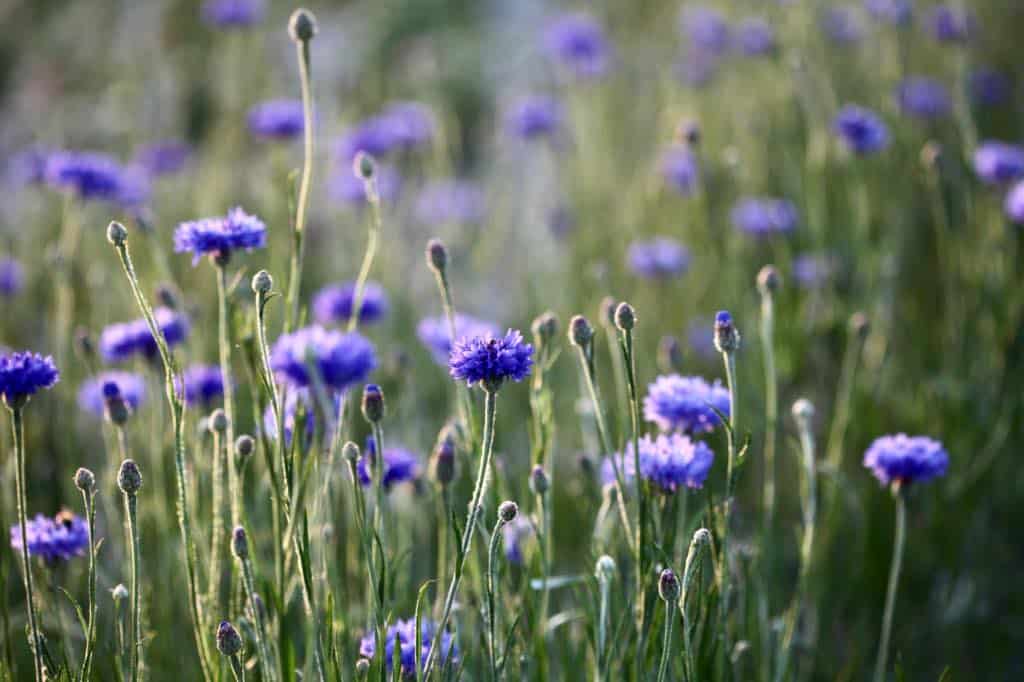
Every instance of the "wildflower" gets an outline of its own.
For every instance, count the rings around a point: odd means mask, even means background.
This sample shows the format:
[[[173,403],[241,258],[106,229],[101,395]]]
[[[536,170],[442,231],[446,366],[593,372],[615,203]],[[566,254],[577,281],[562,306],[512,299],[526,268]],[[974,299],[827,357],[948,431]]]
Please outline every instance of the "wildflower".
[[[9,407],[13,408],[18,406],[41,389],[49,389],[59,381],[59,372],[50,356],[45,357],[29,351],[0,354],[0,396]]]
[[[264,12],[264,4],[262,0],[206,0],[202,7],[202,18],[209,25],[227,29],[248,27],[262,20]]]
[[[523,98],[516,102],[506,115],[506,128],[511,135],[527,140],[554,135],[561,125],[563,116],[561,106],[556,100],[545,96],[533,96]]]
[[[287,140],[296,138],[303,133],[304,125],[304,116],[302,102],[298,100],[286,100],[280,99],[265,101],[254,106],[248,111],[247,122],[249,130],[255,137],[271,140]]]
[[[874,19],[899,27],[904,27],[910,25],[912,18],[912,5],[910,0],[864,0],[865,8]]]
[[[634,273],[642,277],[653,279],[668,279],[682,275],[688,269],[690,262],[690,252],[676,240],[664,237],[659,237],[648,241],[635,241],[628,248],[628,260],[630,268]]]
[[[117,483],[120,490],[127,495],[134,495],[141,489],[143,481],[138,467],[135,461],[131,459],[126,459],[122,463],[118,472]]]
[[[363,381],[377,365],[373,345],[357,332],[343,333],[314,325],[279,337],[272,349],[270,360],[271,368],[285,381],[296,388],[307,388],[311,383],[309,369],[311,364],[316,370],[319,378],[329,390],[340,392],[351,384]]]
[[[1024,181],[1020,181],[1011,188],[1006,197],[1004,203],[1004,211],[1007,217],[1013,222],[1017,224],[1024,224]]]
[[[648,387],[648,393],[644,400],[644,417],[646,421],[654,423],[663,431],[679,430],[690,433],[710,432],[722,422],[715,410],[729,416],[729,393],[717,379],[712,385],[702,378],[695,376],[686,377],[675,374],[658,376]]]
[[[92,152],[60,151],[47,156],[45,175],[47,183],[54,188],[71,191],[79,198],[85,200],[91,199],[113,201],[118,199],[122,190],[124,169],[113,157],[105,154]]]
[[[680,487],[701,488],[715,459],[713,453],[708,445],[700,441],[696,441],[684,434],[668,434],[660,434],[654,438],[646,435],[639,440],[640,475],[646,480],[656,485],[664,493],[675,493]],[[614,464],[611,458],[606,458],[602,466],[602,480],[606,485],[615,482],[615,467],[617,466],[627,484],[633,480],[636,470],[633,446],[631,442],[626,445],[623,455],[616,452]]]
[[[917,76],[904,79],[897,88],[896,93],[897,104],[902,112],[912,117],[924,120],[932,120],[944,117],[950,113],[952,105],[949,93],[941,83],[931,78]]]
[[[457,380],[464,380],[469,385],[480,384],[486,391],[493,392],[507,379],[518,382],[528,376],[533,363],[532,356],[533,346],[524,342],[521,333],[510,328],[503,337],[496,337],[490,333],[480,336],[462,338],[454,343],[449,359],[450,375]]]
[[[452,348],[453,342],[451,338],[448,321],[445,316],[441,316],[422,319],[417,327],[417,336],[430,352],[437,363],[443,365],[447,364]],[[498,327],[494,324],[467,314],[455,313],[455,327],[456,339],[498,334]]]
[[[106,362],[116,362],[125,360],[136,354],[140,354],[148,358],[155,358],[158,352],[158,346],[144,317],[130,322],[116,323],[108,326],[101,333],[99,341],[100,353]],[[162,332],[168,345],[172,347],[183,342],[188,335],[189,327],[187,319],[181,314],[167,308],[160,307],[155,310],[154,315],[158,326]]]
[[[281,407],[283,413],[284,429],[284,440],[286,447],[291,447],[293,434],[297,426],[303,428],[303,435],[302,444],[305,449],[311,445],[315,434],[317,421],[316,412],[313,400],[308,389],[296,389],[288,391],[285,395]],[[278,433],[277,425],[272,406],[268,405],[263,416],[263,424],[265,432],[269,437],[276,440]],[[333,430],[324,434],[324,438],[329,442],[333,437]],[[334,406],[336,409],[340,401],[340,394],[335,396]]]
[[[0,297],[12,297],[22,289],[24,284],[24,269],[18,261],[12,258],[0,257]]]
[[[1004,105],[1009,101],[1012,94],[1012,82],[1007,75],[994,69],[981,67],[972,71],[969,76],[969,86],[972,98],[977,103],[984,106],[992,107]]]
[[[692,48],[715,55],[721,55],[728,51],[731,45],[731,35],[729,27],[725,20],[717,10],[702,6],[686,7],[681,16],[681,28]]]
[[[666,184],[682,196],[690,196],[696,191],[700,177],[698,164],[696,156],[686,147],[676,144],[664,152],[659,160],[659,171]]]
[[[438,226],[448,224],[463,224],[479,222],[485,215],[485,201],[483,193],[479,186],[473,182],[457,180],[443,180],[428,184],[420,192],[415,201],[414,214],[419,221],[427,225]]]
[[[872,110],[855,105],[846,105],[840,110],[833,123],[834,130],[846,147],[856,155],[869,155],[885,149],[889,143],[889,133],[886,125],[879,115]]]
[[[410,675],[414,674],[418,654],[420,667],[424,664],[438,627],[432,619],[422,618],[419,636],[417,637],[415,619],[400,619],[394,624],[389,626],[385,637],[383,657],[388,673],[392,672],[395,647],[399,649],[399,658],[402,674]],[[458,656],[458,650],[451,632],[443,631],[440,635],[439,648],[435,655],[439,655],[438,663],[443,667],[447,663],[456,663]],[[371,660],[376,654],[375,632],[369,632],[360,640],[359,655]]]
[[[243,641],[241,636],[233,625],[227,621],[222,621],[218,627],[216,634],[216,645],[219,652],[225,656],[233,656],[239,653],[243,646]]]
[[[355,282],[340,282],[323,287],[314,297],[312,305],[314,318],[319,324],[347,323],[353,312],[355,289]],[[383,287],[378,283],[368,280],[364,286],[359,316],[359,323],[372,323],[382,318],[388,310],[388,299]]]
[[[1024,176],[1024,147],[997,141],[986,141],[979,145],[974,154],[974,168],[976,173],[982,181],[988,184],[1005,184]]]
[[[83,519],[67,511],[62,511],[52,518],[38,514],[27,522],[26,533],[29,556],[37,556],[49,562],[60,560],[66,561],[75,556],[83,556],[88,546],[88,527]],[[10,542],[13,549],[19,552],[23,551],[19,525],[15,524],[10,529]]]
[[[583,80],[599,78],[609,71],[611,60],[611,48],[602,26],[591,16],[581,13],[571,13],[558,16],[548,25],[544,34],[543,45],[549,57],[563,66],[576,77]]]
[[[903,486],[945,475],[949,462],[948,454],[940,442],[924,436],[909,437],[905,434],[901,434],[883,436],[875,440],[865,453],[863,463],[883,485],[897,484]]]
[[[777,43],[774,30],[768,22],[760,18],[747,18],[740,23],[737,29],[736,41],[742,54],[749,57],[765,56],[774,53],[777,47]]]
[[[190,147],[184,142],[177,140],[162,140],[144,146],[136,152],[134,162],[152,176],[162,176],[176,173],[184,168],[191,153]]]
[[[526,562],[523,550],[523,543],[533,534],[533,526],[529,519],[522,516],[516,516],[510,521],[505,523],[502,527],[502,536],[504,544],[505,559],[512,564],[521,566]]]
[[[239,206],[228,211],[227,215],[200,219],[181,223],[174,232],[175,253],[193,252],[193,265],[197,264],[203,255],[209,255],[220,262],[226,262],[234,251],[241,249],[249,250],[266,247],[266,226],[260,219],[253,215],[248,214]]]
[[[852,7],[848,6],[826,8],[820,18],[820,25],[825,34],[834,44],[842,46],[852,45],[861,42],[865,30]]]
[[[658,589],[660,598],[668,604],[672,604],[679,600],[681,586],[678,578],[672,569],[664,568],[659,577]]]
[[[784,199],[757,197],[741,199],[731,211],[731,221],[736,228],[754,236],[763,237],[792,231],[798,225],[799,217],[796,207],[791,201]]]
[[[409,150],[425,146],[434,137],[436,125],[434,116],[430,108],[421,103],[412,101],[402,101],[390,103],[378,117],[378,123],[387,137],[389,149],[404,150]],[[370,154],[374,152],[367,150]]]
[[[383,418],[385,414],[385,402],[383,393],[379,385],[373,384],[366,384],[364,387],[361,404],[361,410],[365,420],[373,424],[380,422]]]
[[[184,370],[184,395],[186,403],[191,406],[197,406],[208,407],[224,393],[224,378],[219,365],[192,365]]]
[[[971,12],[946,5],[940,5],[933,8],[927,17],[927,24],[933,38],[939,42],[948,43],[966,43],[976,31],[976,20]]]
[[[827,253],[804,253],[796,256],[792,262],[792,277],[799,287],[807,289],[814,289],[820,287],[835,274],[836,266],[834,255]]]
[[[100,373],[82,383],[78,393],[78,404],[85,411],[97,417],[103,417],[106,413],[108,401],[111,393],[115,393],[132,411],[137,410],[146,398],[146,387],[144,377],[135,373],[117,370],[111,370]]]
[[[383,460],[383,476],[381,486],[387,490],[400,483],[416,480],[420,475],[420,468],[419,457],[414,453],[401,447],[384,447]],[[357,462],[357,473],[360,484],[366,487],[370,487],[374,459],[377,455],[376,443],[373,437],[369,435],[366,442],[366,447],[363,454]]]
[[[721,353],[726,354],[735,352],[740,347],[740,335],[733,322],[731,315],[728,311],[723,310],[716,313],[714,328],[714,343],[717,350]]]

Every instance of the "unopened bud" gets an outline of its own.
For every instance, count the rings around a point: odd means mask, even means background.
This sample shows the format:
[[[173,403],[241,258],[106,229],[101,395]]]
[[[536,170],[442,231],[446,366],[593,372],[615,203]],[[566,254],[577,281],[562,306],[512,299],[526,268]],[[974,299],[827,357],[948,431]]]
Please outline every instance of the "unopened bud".
[[[379,386],[375,384],[367,384],[364,388],[361,407],[364,418],[369,422],[374,424],[379,422],[383,419],[385,411],[385,406],[383,394]]]
[[[292,14],[288,23],[288,30],[290,38],[295,42],[308,42],[316,35],[318,29],[316,20],[314,16],[309,10],[302,8],[298,8]]]
[[[142,477],[137,465],[132,459],[127,459],[122,462],[120,467],[117,479],[118,486],[123,493],[127,495],[135,495],[142,486]]]
[[[592,340],[594,335],[594,329],[583,315],[576,315],[570,320],[569,334],[569,338],[572,344],[583,348],[587,348]]]
[[[718,351],[722,353],[731,353],[737,351],[740,345],[740,336],[738,331],[734,326],[731,314],[727,311],[719,311],[716,315],[714,329],[714,342]]]
[[[86,468],[78,468],[74,477],[75,486],[81,491],[86,492],[93,492],[95,485],[95,477],[92,471]]]
[[[678,578],[672,569],[666,568],[661,572],[658,585],[659,595],[665,602],[670,604],[675,602],[679,599],[680,591],[680,586]]]
[[[222,621],[218,627],[216,634],[216,644],[220,653],[226,656],[234,656],[242,649],[243,643],[241,636],[233,625],[227,621]]]
[[[448,257],[447,249],[441,240],[435,238],[429,241],[426,248],[426,258],[428,266],[435,271],[439,273],[443,273],[447,265]]]
[[[622,331],[630,331],[635,327],[636,319],[635,312],[632,306],[626,302],[622,302],[617,307],[615,313],[615,324],[618,329]]]
[[[232,534],[231,543],[232,552],[235,557],[241,559],[246,559],[249,555],[249,549],[247,535],[245,530],[242,526],[234,527]]]
[[[256,293],[263,294],[269,293],[273,288],[273,279],[269,272],[265,270],[261,270],[253,276],[251,283],[252,290]]]
[[[530,485],[531,489],[535,494],[542,495],[546,493],[550,487],[550,480],[542,465],[538,464],[533,467],[530,476]]]
[[[498,515],[501,521],[506,524],[512,522],[518,514],[518,507],[516,503],[512,501],[504,501],[499,506],[498,511]]]
[[[127,242],[128,232],[124,225],[116,221],[112,221],[108,226],[107,231],[107,238],[110,243],[117,247],[123,246]]]
[[[781,285],[781,276],[777,268],[773,265],[765,265],[759,272],[757,278],[757,286],[762,296],[767,296],[778,290]]]

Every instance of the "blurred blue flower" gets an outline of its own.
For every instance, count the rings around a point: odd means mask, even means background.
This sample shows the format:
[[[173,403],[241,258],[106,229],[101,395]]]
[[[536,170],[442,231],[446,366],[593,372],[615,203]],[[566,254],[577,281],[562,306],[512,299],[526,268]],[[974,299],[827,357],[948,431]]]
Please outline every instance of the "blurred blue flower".
[[[836,268],[835,259],[832,254],[822,253],[804,253],[798,255],[792,260],[792,271],[793,279],[799,287],[806,289],[815,289],[821,287],[835,274]]]
[[[385,639],[384,659],[388,673],[392,672],[395,647],[398,647],[402,676],[407,677],[414,675],[418,655],[420,667],[424,664],[437,630],[436,622],[428,618],[422,618],[419,636],[417,638],[415,618],[405,620],[399,619],[395,624],[388,627]],[[440,636],[438,647],[434,660],[443,668],[446,664],[455,666],[458,657],[458,650],[451,632],[443,631]],[[360,640],[359,656],[372,660],[376,653],[375,633],[371,631]]]
[[[975,172],[982,181],[988,184],[1005,184],[1024,176],[1024,146],[1017,145],[996,141],[985,141],[979,145],[975,151],[973,159]]]
[[[981,105],[992,107],[1004,105],[1010,100],[1012,94],[1013,86],[1011,79],[1004,73],[990,68],[981,67],[972,71],[969,77],[969,87],[973,101]]]
[[[275,343],[270,354],[271,367],[281,379],[296,388],[305,388],[311,385],[310,366],[314,367],[318,374],[318,378],[330,391],[340,391],[357,382],[362,382],[377,365],[374,349],[371,343],[357,332],[343,333],[314,325],[280,336]]]
[[[312,443],[317,428],[317,408],[311,396],[310,390],[305,388],[291,388],[285,392],[281,408],[284,416],[284,439],[286,448],[290,448],[292,444],[292,437],[297,424],[303,426],[304,436],[301,443],[303,448],[308,448]],[[264,412],[263,419],[263,425],[264,433],[272,440],[276,440],[278,435],[277,425],[272,406],[268,405]],[[334,393],[332,408],[336,416],[344,392]],[[322,436],[325,442],[331,442],[334,436],[333,424],[329,424],[327,429]]]
[[[0,257],[0,297],[12,297],[21,291],[24,285],[24,269],[18,261],[12,258],[4,257]]]
[[[644,419],[655,424],[663,431],[679,430],[688,433],[710,432],[722,423],[715,409],[727,416],[729,415],[729,393],[717,379],[712,385],[699,376],[659,375],[648,387],[648,393],[644,400]]]
[[[389,490],[395,485],[409,481],[413,481],[419,477],[420,471],[419,457],[414,453],[401,447],[393,446],[384,448],[383,461],[383,478],[381,483],[385,490]],[[368,436],[366,443],[366,448],[357,463],[357,473],[361,486],[368,487],[372,482],[370,474],[377,452],[376,444],[373,436]]]
[[[561,204],[559,204],[548,212],[548,227],[552,234],[557,239],[563,239],[569,235],[574,228],[576,223],[574,215],[569,207]]]
[[[22,150],[13,155],[7,162],[7,174],[14,183],[19,186],[40,184],[46,182],[46,173],[49,158],[53,151],[48,148],[34,145]]]
[[[242,249],[249,250],[266,247],[266,226],[258,217],[248,214],[239,206],[228,211],[227,215],[200,219],[179,224],[174,235],[174,249],[176,253],[192,252],[193,256],[193,266],[197,264],[203,255],[209,255],[214,258],[228,259],[234,251]]]
[[[905,434],[901,434],[883,436],[875,440],[865,453],[863,463],[884,486],[896,483],[906,485],[916,482],[921,482],[944,475],[947,471],[949,463],[949,456],[940,442],[924,436],[909,437]]]
[[[639,463],[641,476],[658,487],[664,493],[675,493],[680,487],[697,488],[702,487],[713,463],[714,455],[709,446],[701,441],[694,441],[686,434],[658,434],[653,440],[648,434],[639,439]],[[628,487],[635,477],[636,463],[632,442],[628,442],[623,454],[615,453],[615,462],[609,457],[602,462],[602,482],[606,485],[616,482],[615,468],[616,464]]]
[[[522,514],[518,514],[514,520],[502,526],[502,536],[506,560],[512,564],[522,566],[525,562],[525,556],[523,550],[523,543],[533,534],[533,524]]]
[[[776,50],[777,44],[775,32],[771,24],[761,18],[752,17],[744,19],[737,28],[736,40],[742,54],[752,57],[770,55]]]
[[[447,366],[452,347],[452,341],[447,317],[443,315],[437,317],[423,318],[417,326],[417,336],[430,352],[436,362],[443,366]],[[463,313],[456,313],[455,318],[456,339],[498,335],[498,326],[492,323]]]
[[[944,85],[938,81],[930,78],[917,76],[907,78],[897,87],[896,94],[897,104],[902,112],[913,117],[926,120],[933,120],[947,116],[952,108],[950,96]]]
[[[377,118],[379,125],[388,139],[389,149],[406,150],[422,147],[433,139],[436,125],[433,114],[429,107],[421,103],[413,101],[400,101],[389,104]]]
[[[99,343],[100,355],[108,362],[117,362],[125,360],[136,354],[140,354],[151,359],[158,355],[158,346],[144,317],[128,322],[111,324],[102,330]],[[157,308],[154,312],[157,324],[165,337],[168,346],[172,347],[181,343],[186,339],[189,331],[188,320],[181,314],[167,308]]]
[[[683,145],[674,145],[662,153],[659,162],[659,170],[662,177],[668,185],[679,194],[683,196],[690,196],[696,191],[700,178],[699,166],[696,156]]]
[[[479,383],[488,391],[508,380],[519,382],[529,375],[533,362],[532,358],[533,348],[531,344],[525,343],[520,331],[509,329],[502,338],[489,334],[472,337],[464,337],[456,341],[453,345],[449,360],[450,375],[456,380],[462,380],[471,386]]]
[[[976,31],[976,21],[972,13],[967,10],[944,5],[940,5],[933,8],[928,14],[927,23],[931,35],[939,42],[952,43],[966,43]]]
[[[1024,224],[1024,180],[1015,184],[1009,191],[1004,201],[1004,210],[1007,217],[1013,222],[1017,224]]]
[[[142,146],[135,154],[135,163],[146,170],[148,174],[155,177],[177,173],[184,168],[191,154],[191,148],[185,143],[178,140],[162,140]]]
[[[858,15],[852,6],[845,5],[825,8],[820,17],[820,25],[825,34],[835,45],[846,46],[856,44],[862,40],[864,33],[864,28]]]
[[[694,320],[688,324],[686,337],[689,346],[697,355],[706,360],[715,360],[719,359],[719,354],[713,343],[714,330],[712,325],[708,323]]]
[[[262,102],[252,107],[249,111],[247,117],[248,128],[253,135],[261,138],[273,140],[287,140],[297,138],[304,131],[304,116],[302,102],[298,100],[279,99]]]
[[[635,241],[628,247],[628,262],[631,270],[636,274],[642,277],[656,279],[666,279],[682,275],[688,269],[690,262],[690,253],[681,243],[673,239],[664,237],[659,237],[646,241]]]
[[[223,28],[242,28],[250,26],[262,20],[264,12],[264,4],[262,0],[206,0],[202,7],[202,18],[207,24]]]
[[[905,27],[911,24],[913,16],[913,7],[910,0],[864,0],[864,5],[869,14],[877,20],[899,27]]]
[[[551,97],[537,95],[521,98],[512,105],[505,117],[505,126],[508,132],[513,136],[528,140],[546,136],[551,136],[558,132],[562,122],[563,113],[560,103]]]
[[[421,189],[415,200],[414,213],[418,221],[427,225],[440,226],[448,224],[462,224],[480,222],[485,214],[485,199],[482,189],[474,182],[459,180],[440,180],[428,184]]]
[[[591,16],[580,12],[560,15],[550,22],[545,31],[543,43],[548,56],[571,71],[577,78],[590,79],[601,77],[607,73],[611,64],[611,48],[601,25]]]
[[[731,35],[729,27],[719,10],[704,6],[688,6],[682,12],[680,22],[682,31],[688,40],[690,46],[698,51],[719,55],[723,54],[731,48]]]
[[[29,351],[22,352],[6,352],[0,356],[0,396],[10,407],[33,395],[41,389],[49,389],[59,381],[59,372],[50,356],[45,357]]]
[[[889,143],[889,132],[885,123],[879,115],[872,110],[855,105],[846,105],[840,111],[834,121],[834,129],[848,150],[859,155],[869,155],[885,149]]]
[[[740,200],[731,211],[731,221],[736,228],[754,236],[763,237],[775,234],[789,232],[795,229],[799,221],[799,215],[795,205],[791,201],[784,199],[760,197],[749,197]]]
[[[313,299],[312,307],[315,321],[324,325],[334,323],[347,323],[352,315],[354,302],[355,282],[342,282],[328,285],[319,290]],[[388,297],[382,286],[375,281],[367,281],[364,288],[359,317],[359,323],[372,323],[384,316],[388,309]]]
[[[120,163],[109,155],[93,152],[61,151],[50,154],[47,158],[45,174],[47,184],[57,189],[73,191],[80,199],[89,199],[117,201],[122,190],[124,168]]]
[[[224,378],[219,365],[191,365],[184,370],[184,395],[186,403],[191,406],[201,406],[208,409],[218,398],[224,395]]]
[[[106,411],[107,393],[110,389],[108,385],[113,384],[116,388],[117,395],[134,411],[144,402],[146,395],[145,378],[139,374],[117,370],[108,370],[100,373],[88,379],[81,384],[78,394],[78,403],[81,409],[97,417],[103,417]]]
[[[76,556],[84,556],[89,545],[87,524],[83,519],[67,511],[62,511],[52,518],[38,514],[26,523],[26,534],[29,556],[39,557],[48,562],[59,560],[67,561]],[[23,551],[20,528],[19,524],[14,524],[10,529],[10,542],[13,549],[19,552]]]

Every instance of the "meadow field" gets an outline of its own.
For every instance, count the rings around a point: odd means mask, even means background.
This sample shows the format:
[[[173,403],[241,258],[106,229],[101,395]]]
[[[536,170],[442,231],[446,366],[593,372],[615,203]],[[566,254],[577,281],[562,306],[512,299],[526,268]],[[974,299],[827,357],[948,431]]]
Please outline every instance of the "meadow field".
[[[1024,679],[1024,473],[1017,467],[1024,417],[1024,7],[1016,0],[314,0],[304,8],[279,0],[9,0],[0,4],[0,519],[0,682],[397,680],[662,682],[1009,681]]]

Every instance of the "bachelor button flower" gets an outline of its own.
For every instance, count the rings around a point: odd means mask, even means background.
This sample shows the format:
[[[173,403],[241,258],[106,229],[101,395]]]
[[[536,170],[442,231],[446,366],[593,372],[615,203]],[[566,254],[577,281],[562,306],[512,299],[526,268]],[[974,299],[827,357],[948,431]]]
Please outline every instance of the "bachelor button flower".
[[[583,79],[599,78],[609,70],[611,59],[611,49],[602,27],[597,21],[587,14],[575,13],[562,15],[556,18],[548,25],[544,35],[544,47],[550,58],[564,66],[577,77]]]
[[[522,514],[518,514],[516,518],[502,526],[505,557],[508,562],[520,566],[525,563],[525,557],[523,551],[523,544],[531,535],[533,531],[533,524]]]
[[[656,485],[662,492],[671,493],[682,487],[701,488],[713,463],[714,456],[709,446],[701,441],[694,441],[687,435],[675,433],[671,434],[660,434],[653,439],[647,435],[639,439],[639,460],[641,474],[644,479]],[[624,454],[616,454],[614,463],[607,457],[602,464],[602,480],[606,485],[615,481],[615,468],[616,464],[626,483],[631,482],[635,474],[635,461],[632,441],[626,445]]]
[[[271,100],[255,105],[250,109],[247,117],[248,127],[251,133],[257,137],[272,140],[287,140],[296,138],[303,132],[304,124],[304,116],[302,103],[298,100]]]
[[[1024,224],[1024,181],[1021,181],[1012,187],[1005,198],[1004,205],[1004,210],[1007,217],[1013,222],[1017,224]]]
[[[138,374],[117,370],[110,370],[98,374],[82,383],[78,393],[78,403],[81,408],[97,417],[102,417],[106,414],[107,398],[111,393],[116,393],[133,412],[145,401],[146,389],[144,378]]]
[[[860,42],[864,34],[864,30],[858,16],[852,7],[848,6],[825,8],[820,20],[820,24],[827,37],[835,44],[841,46],[852,45]]]
[[[325,325],[333,323],[348,323],[353,311],[355,288],[355,282],[344,282],[327,285],[315,295],[312,303],[314,319],[319,323]],[[372,323],[382,318],[388,310],[388,298],[382,286],[374,281],[367,281],[364,286],[359,316],[359,323]]]
[[[319,378],[329,390],[339,392],[355,383],[363,381],[377,365],[373,345],[358,333],[344,333],[313,325],[279,337],[271,352],[270,363],[273,370],[283,379],[295,388],[306,388],[311,384],[310,365],[316,368]]]
[[[716,410],[728,417],[730,412],[729,391],[717,380],[712,384],[697,376],[684,377],[676,374],[658,376],[648,387],[648,393],[644,400],[644,417],[646,421],[653,422],[663,431],[679,430],[688,433],[709,432],[721,424],[721,420]]]
[[[969,83],[972,99],[980,105],[993,107],[1005,104],[1009,101],[1012,93],[1012,82],[1005,74],[990,68],[981,67],[975,70],[970,74]]]
[[[884,485],[897,484],[903,486],[919,481],[925,481],[945,474],[948,468],[949,460],[948,455],[941,443],[928,437],[920,436],[909,437],[905,434],[901,434],[883,436],[875,440],[865,453],[863,461],[865,467],[871,469],[876,478]]]
[[[433,226],[439,226],[447,224],[462,224],[479,222],[485,215],[485,202],[483,193],[478,185],[470,181],[444,180],[434,182],[424,187],[417,196],[414,207],[415,216],[422,223]]]
[[[834,275],[836,268],[835,258],[831,254],[825,253],[804,253],[796,256],[792,263],[792,277],[799,287],[807,289],[815,289],[821,286]]]
[[[939,81],[926,77],[908,77],[901,82],[896,91],[897,104],[902,112],[910,116],[925,120],[933,120],[947,116],[950,112],[952,106],[950,96],[945,87]]]
[[[553,136],[559,129],[563,116],[561,106],[557,100],[544,96],[532,96],[522,98],[514,103],[506,115],[505,122],[508,133],[525,140],[529,140],[547,136]]]
[[[111,362],[123,361],[136,354],[141,354],[149,358],[155,358],[158,352],[158,346],[150,331],[147,321],[143,318],[128,322],[111,324],[101,332],[99,342],[100,352],[105,361]],[[183,342],[188,334],[189,328],[187,319],[179,313],[167,308],[157,308],[154,313],[158,325],[164,335],[168,345],[172,347]]]
[[[464,380],[470,386],[478,383],[488,391],[496,390],[504,381],[509,379],[518,382],[527,377],[531,371],[533,346],[524,342],[520,331],[509,329],[503,337],[496,337],[489,333],[483,336],[463,337],[454,343],[449,359],[450,375],[457,380]]]
[[[689,196],[693,194],[697,187],[699,179],[699,169],[696,157],[691,151],[681,145],[674,145],[665,151],[660,158],[659,167],[660,172],[667,185],[682,196]]]
[[[864,0],[864,5],[869,14],[875,19],[895,26],[904,27],[911,23],[913,9],[910,0]]]
[[[233,208],[224,216],[210,217],[182,223],[176,229],[174,239],[176,253],[193,252],[193,266],[198,263],[202,256],[209,255],[214,258],[228,259],[233,251],[240,249],[251,250],[255,248],[263,248],[266,244],[266,226],[258,217],[248,214],[240,207]]]
[[[749,18],[742,21],[738,27],[736,39],[742,54],[751,57],[764,56],[773,53],[777,46],[775,33],[771,25],[762,18]]]
[[[119,199],[122,191],[124,168],[112,157],[103,153],[63,151],[49,155],[45,172],[46,182],[54,188],[70,190],[82,199],[93,199],[115,201]]]
[[[385,447],[383,458],[383,475],[382,486],[387,490],[400,483],[417,479],[420,474],[420,467],[419,458],[415,453],[400,447]],[[357,463],[357,475],[362,486],[367,487],[372,483],[371,476],[373,465],[373,461],[377,454],[377,450],[374,438],[370,435],[367,439],[364,452]]]
[[[691,47],[698,51],[718,55],[723,54],[729,50],[731,43],[730,29],[724,18],[717,10],[702,6],[686,7],[681,16],[681,28]]]
[[[260,0],[206,0],[202,7],[202,17],[207,24],[223,28],[245,28],[258,22],[262,19],[264,12],[264,3]]]
[[[966,43],[974,33],[976,28],[976,21],[973,15],[968,11],[946,5],[940,5],[933,8],[929,14],[927,24],[933,38],[939,42],[950,43]]]
[[[395,140],[392,127],[380,116],[374,116],[360,122],[348,131],[336,144],[335,154],[340,164],[351,170],[351,162],[360,151],[378,158],[383,157],[393,150],[395,146]]]
[[[51,357],[46,357],[27,351],[21,352],[5,353],[0,356],[0,396],[8,406],[15,406],[34,394],[41,388],[49,389],[58,382],[59,373]]]
[[[18,293],[22,288],[24,284],[24,270],[20,263],[12,258],[0,257],[0,297],[11,297]]]
[[[191,406],[199,406],[208,407],[224,394],[224,379],[220,367],[215,365],[192,365],[184,370],[184,395],[186,403]]]
[[[38,514],[26,523],[26,534],[29,556],[39,557],[48,562],[59,560],[68,560],[75,556],[83,556],[88,546],[88,527],[83,519],[67,511],[62,511],[52,518]],[[20,526],[16,524],[10,528],[10,537],[11,547],[18,552],[23,551]]]
[[[135,156],[135,163],[146,170],[148,174],[154,177],[173,174],[183,169],[192,151],[186,143],[176,140],[163,140],[146,145],[139,149]]]
[[[438,317],[423,318],[417,326],[417,335],[420,340],[427,348],[437,363],[441,365],[447,365],[452,348],[452,342],[447,317],[443,315]],[[474,337],[498,334],[498,327],[493,323],[479,319],[468,314],[456,313],[455,318],[455,324],[456,338]]]
[[[975,172],[982,181],[988,184],[998,185],[1008,183],[1024,175],[1024,147],[997,141],[986,141],[979,145],[974,154],[974,164]]]
[[[421,630],[417,638],[415,619],[399,620],[388,628],[385,639],[384,661],[388,672],[392,672],[395,647],[399,647],[399,657],[402,674],[407,677],[414,674],[418,654],[420,667],[424,665],[437,630],[437,623],[424,617],[421,621]],[[452,633],[443,630],[439,639],[439,648],[435,654],[437,663],[442,667],[449,663],[453,664],[457,662],[458,652]],[[376,654],[375,632],[369,632],[360,640],[359,655],[371,660]]]
[[[388,151],[392,149],[407,150],[421,147],[427,144],[433,138],[435,129],[435,120],[432,112],[429,107],[421,103],[412,101],[401,101],[390,104],[377,118],[379,127],[387,142]],[[372,154],[371,150],[364,150]]]
[[[688,250],[676,240],[663,237],[659,237],[648,241],[638,241],[631,244],[628,250],[628,262],[631,270],[636,274],[642,277],[654,279],[666,279],[682,275],[688,269],[690,261],[690,255]]]
[[[307,448],[311,445],[316,431],[317,421],[317,409],[308,389],[291,389],[286,392],[283,400],[282,409],[284,416],[284,438],[286,447],[291,447],[292,437],[297,424],[304,427],[303,447]],[[263,416],[263,426],[266,434],[273,440],[277,439],[278,431],[272,406],[268,405]],[[342,394],[338,393],[334,395],[333,408],[336,414],[339,406]],[[329,442],[333,439],[334,433],[333,429],[329,428],[323,435],[325,442]]]
[[[797,210],[794,204],[788,200],[772,198],[753,197],[740,200],[731,211],[731,221],[735,227],[749,234],[759,237],[766,237],[774,234],[790,232],[796,227],[799,218]]]
[[[858,155],[869,155],[882,150],[888,146],[889,140],[888,128],[880,116],[872,110],[855,105],[845,105],[836,116],[833,126],[835,131],[847,149]]]

